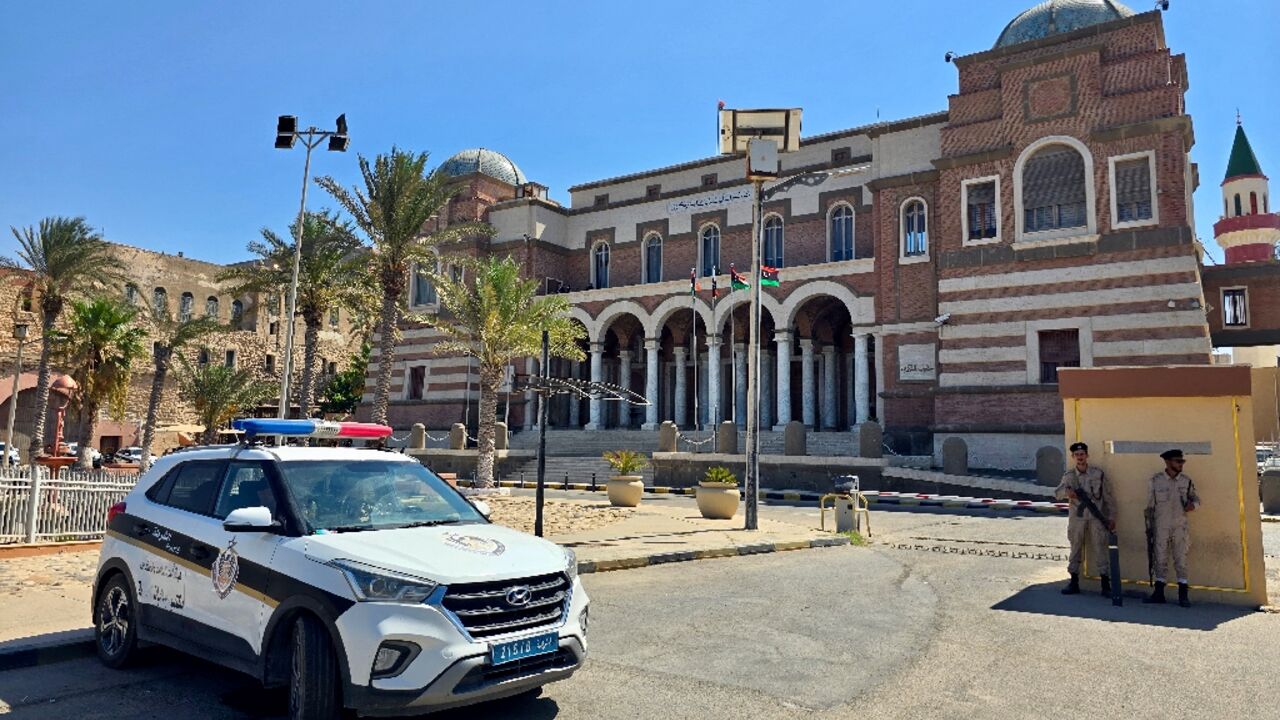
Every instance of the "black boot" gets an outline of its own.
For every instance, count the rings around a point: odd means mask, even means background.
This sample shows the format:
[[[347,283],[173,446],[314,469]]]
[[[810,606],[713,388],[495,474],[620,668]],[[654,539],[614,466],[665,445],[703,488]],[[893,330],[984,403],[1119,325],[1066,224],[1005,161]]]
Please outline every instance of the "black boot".
[[[1068,595],[1078,594],[1080,592],[1079,583],[1079,578],[1078,573],[1071,573],[1069,583],[1061,592],[1061,594]]]
[[[1166,601],[1164,595],[1165,582],[1157,581],[1154,584],[1152,593],[1142,601],[1147,604],[1164,604]]]
[[[1190,607],[1189,597],[1188,596],[1189,588],[1187,583],[1178,583],[1178,602],[1181,607]]]
[[[1104,597],[1111,597],[1111,587],[1109,575],[1101,575],[1101,595]]]

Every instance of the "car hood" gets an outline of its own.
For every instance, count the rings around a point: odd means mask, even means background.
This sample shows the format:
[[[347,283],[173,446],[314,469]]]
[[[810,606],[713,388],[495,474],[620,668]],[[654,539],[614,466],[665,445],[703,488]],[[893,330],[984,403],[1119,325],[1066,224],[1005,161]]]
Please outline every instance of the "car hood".
[[[543,539],[499,525],[477,523],[469,524],[323,534],[305,537],[304,552],[310,559],[321,562],[337,559],[346,559],[447,584],[516,578],[562,571],[566,569],[566,555],[561,547]]]

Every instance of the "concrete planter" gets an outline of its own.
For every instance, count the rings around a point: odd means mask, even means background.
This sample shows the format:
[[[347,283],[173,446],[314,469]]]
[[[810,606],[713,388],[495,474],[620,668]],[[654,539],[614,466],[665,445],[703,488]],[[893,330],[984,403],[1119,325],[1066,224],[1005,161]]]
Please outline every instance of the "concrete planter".
[[[611,476],[607,482],[607,494],[611,505],[622,507],[637,507],[642,499],[644,485],[642,476],[636,475],[627,475],[625,476]]]
[[[699,510],[703,517],[709,519],[732,519],[736,514],[742,496],[736,485],[717,483],[700,482],[696,494],[696,499]]]

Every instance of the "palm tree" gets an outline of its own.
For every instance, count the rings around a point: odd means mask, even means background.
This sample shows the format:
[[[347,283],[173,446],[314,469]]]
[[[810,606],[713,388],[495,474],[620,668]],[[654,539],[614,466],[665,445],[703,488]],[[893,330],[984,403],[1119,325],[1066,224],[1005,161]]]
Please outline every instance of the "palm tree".
[[[373,252],[369,263],[382,296],[377,328],[379,353],[372,417],[374,422],[385,424],[391,384],[394,352],[411,269],[416,263],[431,269],[435,264],[434,247],[468,237],[492,234],[492,228],[479,222],[464,222],[445,227],[444,211],[457,190],[452,178],[439,171],[425,172],[428,154],[406,152],[393,147],[390,154],[377,156],[372,164],[361,155],[358,159],[364,187],[347,190],[331,177],[318,178],[317,182],[353,217],[357,225],[367,236]],[[433,217],[437,219],[435,231],[427,232],[427,224]]]
[[[41,220],[38,228],[28,227],[20,230],[11,226],[11,231],[19,243],[17,258],[0,257],[0,266],[30,271],[34,276],[34,291],[39,295],[42,326],[41,350],[36,390],[34,428],[31,440],[31,456],[43,455],[51,372],[50,363],[54,328],[69,298],[75,295],[86,294],[96,287],[120,277],[112,268],[110,246],[91,228],[83,217],[51,217]]]
[[[302,416],[308,417],[314,404],[318,340],[326,315],[334,309],[343,309],[360,314],[367,312],[372,303],[373,290],[366,257],[350,223],[340,221],[334,214],[326,212],[306,213],[304,219],[296,301],[297,312],[304,320],[304,356],[298,398]],[[264,227],[261,240],[248,243],[248,250],[260,258],[257,262],[229,267],[219,275],[219,280],[231,283],[231,294],[286,292],[291,281],[296,223],[291,228],[291,237],[287,239]]]
[[[152,304],[146,317],[153,341],[153,356],[154,370],[147,411],[141,439],[142,453],[141,467],[144,471],[150,466],[152,445],[165,383],[176,353],[213,333],[228,330],[227,326],[221,325],[215,317],[205,316],[194,316],[186,318],[174,318],[170,313],[167,306]]]
[[[538,296],[538,281],[521,277],[519,266],[509,257],[501,259],[491,257],[477,261],[462,261],[465,267],[462,281],[455,281],[451,273],[430,272],[429,276],[437,289],[441,305],[445,311],[434,317],[416,318],[444,333],[448,338],[435,346],[438,353],[465,355],[478,361],[480,391],[476,482],[479,487],[491,487],[493,483],[498,395],[506,367],[517,358],[540,355],[542,330],[548,330],[550,353],[558,358],[581,359],[585,356],[576,343],[586,336],[581,326],[568,317],[568,301],[558,295]],[[471,282],[466,282],[466,273],[471,274]]]
[[[220,364],[198,364],[194,366],[180,355],[181,370],[177,373],[180,397],[185,401],[191,403],[204,427],[199,441],[203,444],[211,444],[216,441],[218,430],[243,411],[256,406],[275,392],[273,383],[257,380],[250,371],[228,367]]]
[[[98,298],[90,301],[73,301],[67,331],[52,330],[50,335],[56,346],[55,357],[70,373],[79,386],[77,398],[84,420],[81,429],[78,463],[81,467],[89,467],[91,443],[97,429],[99,411],[105,406],[113,417],[120,417],[123,413],[134,363],[145,353],[145,330],[134,324],[135,312],[133,308],[111,298]]]

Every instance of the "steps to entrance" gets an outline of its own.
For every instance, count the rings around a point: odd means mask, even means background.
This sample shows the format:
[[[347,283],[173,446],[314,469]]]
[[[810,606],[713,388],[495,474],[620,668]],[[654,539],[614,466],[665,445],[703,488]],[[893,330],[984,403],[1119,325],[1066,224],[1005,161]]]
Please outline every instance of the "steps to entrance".
[[[609,450],[630,449],[648,454],[657,450],[658,431],[611,429],[594,431],[551,429],[547,432],[547,457],[597,457]],[[858,439],[856,433],[827,431],[823,432],[809,431],[807,435],[807,454],[817,456],[858,456]],[[761,433],[761,454],[782,454],[784,443],[783,432],[766,431]],[[509,446],[514,449],[537,450],[538,432],[524,431],[511,436]],[[714,442],[707,442],[696,446],[682,439],[679,443],[679,450],[690,452],[714,452]],[[681,436],[697,442],[710,438],[712,434],[709,429],[698,432],[686,431]],[[745,432],[738,431],[738,448],[745,448]]]

